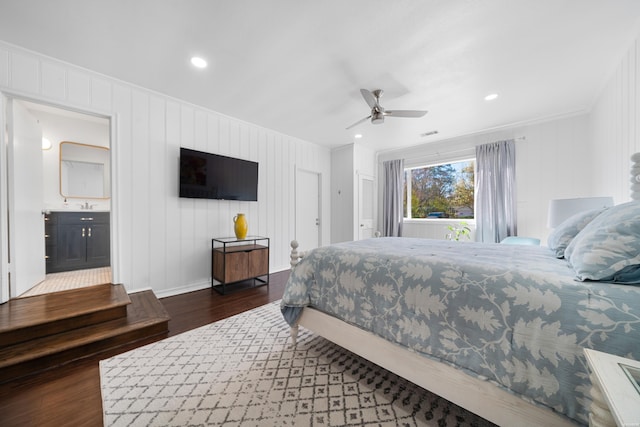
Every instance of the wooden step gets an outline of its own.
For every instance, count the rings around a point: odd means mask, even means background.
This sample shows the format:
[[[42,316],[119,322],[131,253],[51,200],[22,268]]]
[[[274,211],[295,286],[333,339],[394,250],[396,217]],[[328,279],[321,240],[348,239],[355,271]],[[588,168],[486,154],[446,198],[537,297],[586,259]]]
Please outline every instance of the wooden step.
[[[130,303],[125,307],[126,315],[123,317],[74,329],[0,348],[0,383],[37,372],[89,357],[115,348],[127,346],[135,342],[148,342],[151,337],[161,338],[167,335],[169,316],[160,302],[152,291],[145,291],[129,295]]]
[[[125,317],[127,313],[126,307],[131,301],[126,291],[122,285],[103,284],[75,289],[28,297],[12,299],[4,304],[0,305],[0,346],[3,347],[55,334],[72,329],[83,327]]]

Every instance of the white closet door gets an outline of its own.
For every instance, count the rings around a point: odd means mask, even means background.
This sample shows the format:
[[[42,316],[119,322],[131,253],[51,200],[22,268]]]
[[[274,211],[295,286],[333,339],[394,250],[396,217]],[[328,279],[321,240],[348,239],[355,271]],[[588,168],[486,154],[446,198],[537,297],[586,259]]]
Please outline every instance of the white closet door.
[[[298,240],[301,250],[306,251],[320,246],[320,231],[321,227],[320,208],[320,176],[318,173],[298,169],[296,176],[296,240]]]

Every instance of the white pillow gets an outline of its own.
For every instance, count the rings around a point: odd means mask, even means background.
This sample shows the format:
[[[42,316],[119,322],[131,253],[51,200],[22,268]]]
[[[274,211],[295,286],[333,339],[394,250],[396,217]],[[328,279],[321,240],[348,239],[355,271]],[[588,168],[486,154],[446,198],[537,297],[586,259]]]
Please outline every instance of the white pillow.
[[[627,274],[631,271],[639,272],[640,260],[640,201],[633,201],[627,203],[608,208],[589,223],[578,233],[565,250],[565,257],[573,268],[579,280],[593,280],[616,281],[616,275],[622,272]]]
[[[599,208],[575,214],[567,219],[557,226],[549,236],[547,241],[547,245],[555,254],[557,258],[563,258],[565,255],[565,250],[578,233],[588,224],[607,208]]]

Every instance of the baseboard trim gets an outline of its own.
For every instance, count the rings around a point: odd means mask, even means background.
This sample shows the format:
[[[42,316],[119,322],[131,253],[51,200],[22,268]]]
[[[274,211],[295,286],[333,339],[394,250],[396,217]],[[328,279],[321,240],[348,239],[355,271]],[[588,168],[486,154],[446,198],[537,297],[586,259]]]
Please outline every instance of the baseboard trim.
[[[178,295],[195,291],[206,289],[212,287],[209,281],[204,282],[199,282],[180,287],[173,288],[164,290],[154,290],[154,292],[159,299]]]
[[[134,293],[143,291],[152,290],[159,299],[178,295],[210,288],[211,284],[210,279],[194,283],[179,287],[162,290],[155,289],[151,287],[138,288],[134,289],[127,289],[128,293]],[[270,274],[278,273],[290,269],[288,268],[281,268],[270,271]]]

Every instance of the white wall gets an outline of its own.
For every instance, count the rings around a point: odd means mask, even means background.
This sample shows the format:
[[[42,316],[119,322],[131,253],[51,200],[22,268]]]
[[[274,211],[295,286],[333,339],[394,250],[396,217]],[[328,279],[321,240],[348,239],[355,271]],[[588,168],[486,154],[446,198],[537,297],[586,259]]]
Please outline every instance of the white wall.
[[[589,150],[591,154],[591,183],[596,192],[613,196],[615,203],[630,201],[629,170],[631,164],[630,157],[634,152],[640,152],[640,42],[637,37],[616,65],[612,76],[596,101],[591,113],[589,125]]]
[[[335,243],[354,240],[353,235],[354,201],[356,197],[354,190],[354,182],[353,177],[354,169],[354,154],[353,145],[347,145],[331,150],[331,222],[332,226],[330,243]]]
[[[359,240],[360,207],[359,203],[360,199],[359,179],[361,175],[368,177],[375,177],[375,153],[370,149],[359,144],[351,144],[336,148],[331,151],[331,186],[332,220],[331,243]]]
[[[475,157],[475,146],[506,139],[516,138],[516,162],[518,225],[518,235],[539,238],[545,243],[550,230],[546,227],[548,203],[550,199],[557,198],[605,195],[610,194],[599,194],[591,186],[590,154],[586,148],[588,139],[588,117],[587,113],[549,121],[511,127],[496,131],[425,144],[407,149],[381,153],[378,158],[378,170],[382,171],[382,161],[400,158],[405,158],[405,166],[411,166],[453,161]],[[403,236],[444,239],[447,233],[446,224],[435,220],[416,220],[405,223]],[[381,185],[378,197],[382,200]],[[384,179],[381,171],[378,179]],[[378,218],[382,218],[380,211]]]
[[[0,89],[3,93],[113,117],[112,154],[113,165],[112,238],[114,245],[114,280],[123,283],[129,291],[152,288],[159,297],[208,286],[210,278],[210,250],[212,237],[233,235],[232,217],[239,211],[247,214],[250,233],[271,237],[270,268],[271,272],[289,268],[289,242],[295,234],[294,176],[296,167],[323,173],[323,218],[330,218],[329,187],[330,152],[326,148],[220,114],[8,44],[0,42]],[[259,162],[259,202],[249,202],[179,199],[178,194],[178,163],[180,146],[239,157]],[[329,242],[330,227],[329,223],[323,229],[322,243]]]

